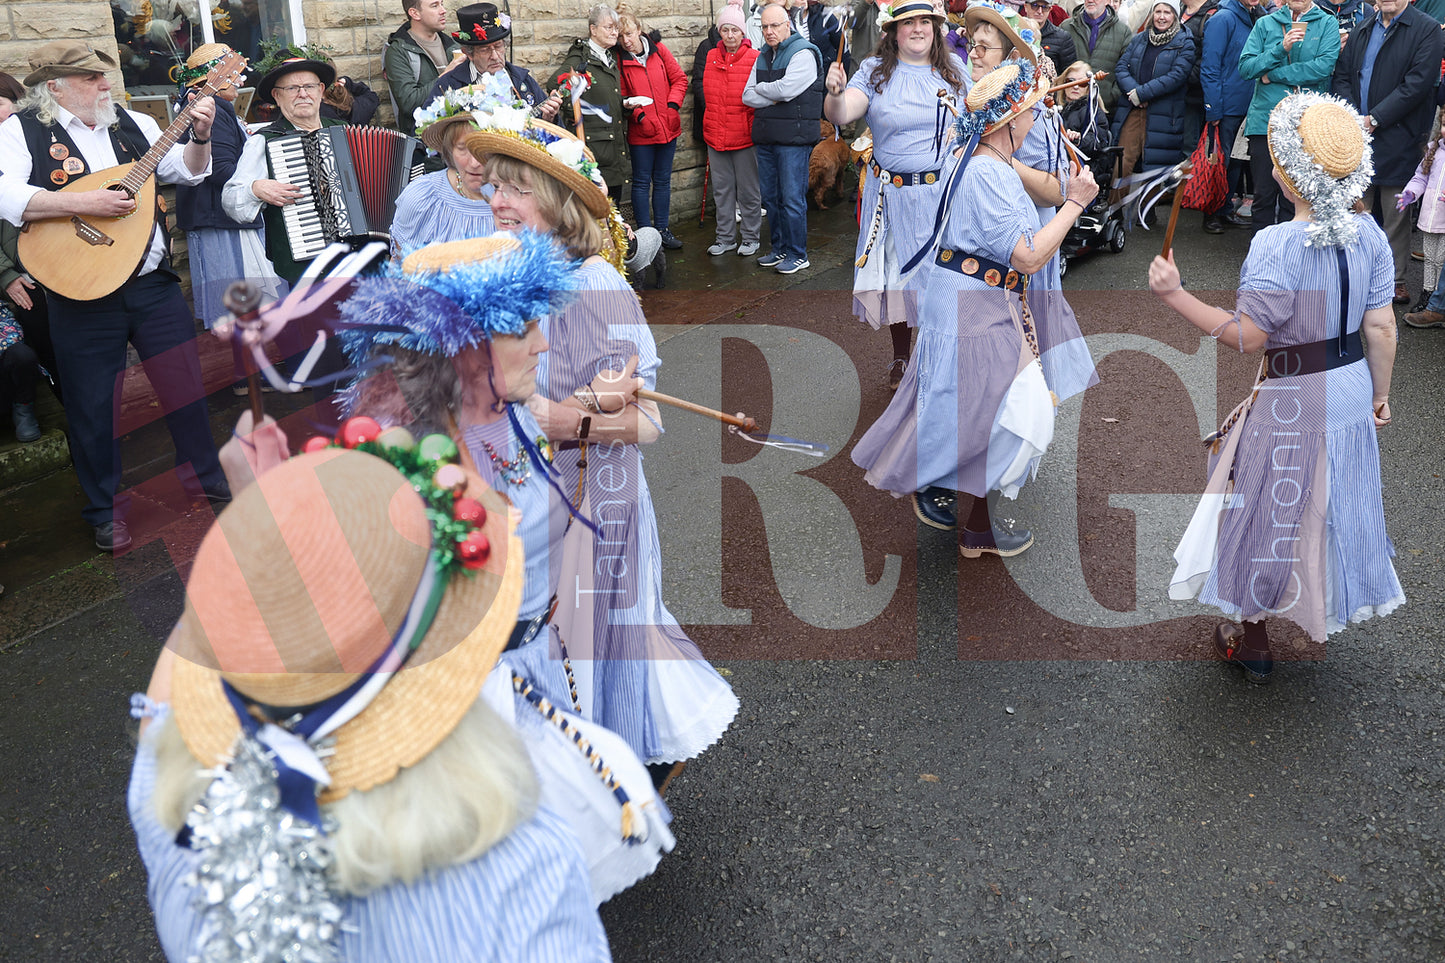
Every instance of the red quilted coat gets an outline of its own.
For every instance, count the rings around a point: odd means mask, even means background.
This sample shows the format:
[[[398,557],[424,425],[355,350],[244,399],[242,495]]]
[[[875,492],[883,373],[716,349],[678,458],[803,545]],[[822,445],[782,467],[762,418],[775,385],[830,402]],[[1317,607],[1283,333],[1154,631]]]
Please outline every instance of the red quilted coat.
[[[679,136],[681,127],[679,113],[668,104],[681,105],[688,85],[688,78],[666,46],[643,38],[649,49],[645,64],[619,46],[615,50],[620,51],[622,98],[643,96],[652,98],[653,104],[632,109],[627,131],[627,142],[634,145],[667,144]]]
[[[704,141],[711,148],[721,151],[739,150],[752,146],[753,108],[743,105],[742,94],[759,53],[745,38],[736,52],[729,54],[721,43],[708,53],[703,76],[704,111],[703,124]]]

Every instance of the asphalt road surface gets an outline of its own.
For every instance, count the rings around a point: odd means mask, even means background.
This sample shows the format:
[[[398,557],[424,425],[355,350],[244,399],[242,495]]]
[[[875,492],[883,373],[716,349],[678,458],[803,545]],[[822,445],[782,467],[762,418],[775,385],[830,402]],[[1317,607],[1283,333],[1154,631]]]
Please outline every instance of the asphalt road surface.
[[[853,228],[845,205],[814,217],[810,270],[784,287],[733,258],[706,258],[711,232],[688,231],[668,289],[645,296],[664,362],[658,389],[757,416],[776,433],[831,445],[826,460],[752,446],[683,413],[665,412],[668,434],[648,452],[647,470],[662,523],[668,603],[734,684],[744,706],[730,732],[677,779],[668,795],[679,845],[654,875],[602,909],[618,961],[1439,960],[1445,957],[1445,747],[1442,743],[1441,432],[1438,401],[1445,332],[1403,329],[1394,381],[1394,425],[1380,434],[1387,517],[1409,603],[1387,619],[1350,628],[1319,648],[1284,628],[1274,635],[1284,657],[1272,686],[1257,689],[1208,656],[1212,619],[1201,607],[1166,600],[1170,555],[1203,479],[1198,437],[1249,388],[1254,363],[1219,352],[1140,290],[1160,232],[1132,232],[1126,251],[1076,261],[1066,283],[1099,365],[1102,383],[1060,408],[1059,429],[1036,482],[1006,511],[1039,539],[1017,560],[959,560],[952,537],[918,525],[907,505],[865,486],[847,451],[883,408],[887,339],[851,319],[847,292]],[[159,960],[123,797],[133,747],[125,713],[182,598],[157,543],[124,566],[91,560],[54,576],[82,586],[2,654],[0,960]],[[1206,238],[1188,213],[1176,241],[1187,285],[1229,305],[1246,242],[1237,234]],[[42,496],[24,489],[3,496],[13,505]]]

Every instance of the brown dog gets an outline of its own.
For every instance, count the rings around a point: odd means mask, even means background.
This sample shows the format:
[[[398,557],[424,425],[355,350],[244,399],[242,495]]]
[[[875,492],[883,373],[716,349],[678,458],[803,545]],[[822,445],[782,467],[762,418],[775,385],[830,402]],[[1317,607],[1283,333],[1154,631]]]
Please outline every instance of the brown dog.
[[[809,164],[809,195],[819,209],[828,209],[825,199],[831,191],[837,198],[847,198],[852,184],[848,173],[852,170],[854,158],[850,143],[838,137],[832,124],[825,120],[820,120],[820,141],[812,151]]]

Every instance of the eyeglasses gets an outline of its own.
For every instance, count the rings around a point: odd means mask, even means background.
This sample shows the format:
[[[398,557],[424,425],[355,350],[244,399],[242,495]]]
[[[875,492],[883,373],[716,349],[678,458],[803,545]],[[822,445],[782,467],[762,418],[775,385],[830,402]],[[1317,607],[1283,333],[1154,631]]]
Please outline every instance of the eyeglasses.
[[[1001,50],[1006,49],[1001,46],[992,46],[984,44],[981,42],[972,42],[967,45],[967,49],[971,52],[976,50],[982,53],[992,50]]]
[[[493,197],[503,199],[510,197],[515,200],[521,200],[534,194],[534,190],[529,190],[523,189],[514,185],[493,183],[490,185],[493,189]]]
[[[1024,6],[1031,8],[1042,9],[1050,9],[1053,5],[1051,0],[1044,0],[1044,2],[1034,2],[1034,0],[1026,0]]]
[[[770,24],[765,23],[761,24],[761,28],[764,32],[769,31],[774,31],[783,29],[788,25],[788,21],[781,22]]]
[[[304,92],[309,93],[313,93],[324,89],[324,84],[300,84],[302,85],[279,86],[272,89],[278,92],[284,92],[290,95],[297,95]]]

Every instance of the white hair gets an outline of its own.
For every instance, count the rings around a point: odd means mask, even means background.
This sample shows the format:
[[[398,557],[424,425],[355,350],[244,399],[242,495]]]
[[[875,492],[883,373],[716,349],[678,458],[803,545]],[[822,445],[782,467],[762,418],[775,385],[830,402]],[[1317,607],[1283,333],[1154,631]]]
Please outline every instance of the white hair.
[[[616,21],[620,19],[616,9],[605,3],[601,3],[590,8],[588,15],[589,26],[599,26],[607,22]]]
[[[389,781],[366,791],[353,791],[322,809],[337,827],[330,839],[334,860],[330,876],[331,889],[337,896],[361,895],[398,881],[406,884],[432,870],[467,863],[489,850],[535,813],[538,791],[535,773],[515,731],[479,698],[453,731],[433,751]],[[144,739],[154,743],[158,764],[153,800],[155,814],[168,832],[177,832],[210,782],[184,742],[170,715],[147,730]]]
[[[37,84],[31,88],[17,105],[17,109],[34,109],[38,120],[45,125],[53,124],[58,118],[62,106],[51,85],[63,90],[68,87],[68,77],[64,76]],[[81,118],[96,127],[110,126],[116,123],[118,116],[116,107],[113,101],[89,119]]]

